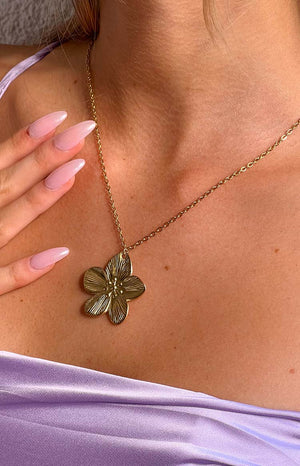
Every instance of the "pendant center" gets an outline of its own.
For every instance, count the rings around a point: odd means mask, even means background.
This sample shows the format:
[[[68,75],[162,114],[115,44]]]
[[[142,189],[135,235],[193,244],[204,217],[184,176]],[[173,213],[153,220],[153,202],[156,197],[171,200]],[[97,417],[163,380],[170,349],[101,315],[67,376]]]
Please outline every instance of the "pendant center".
[[[106,287],[106,291],[108,294],[109,295],[114,294],[112,295],[116,296],[120,294],[123,294],[124,291],[122,287],[123,283],[120,281],[119,281],[117,277],[111,277],[113,278],[109,280]]]

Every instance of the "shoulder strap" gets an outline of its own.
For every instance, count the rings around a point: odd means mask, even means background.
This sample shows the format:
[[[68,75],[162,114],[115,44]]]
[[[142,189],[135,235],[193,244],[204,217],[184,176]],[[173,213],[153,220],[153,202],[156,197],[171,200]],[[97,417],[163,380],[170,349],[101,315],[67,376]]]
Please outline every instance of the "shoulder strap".
[[[11,82],[27,69],[32,66],[43,58],[48,54],[56,47],[62,43],[60,41],[56,41],[49,44],[31,56],[18,63],[6,73],[6,75],[1,79],[0,84],[0,100]]]

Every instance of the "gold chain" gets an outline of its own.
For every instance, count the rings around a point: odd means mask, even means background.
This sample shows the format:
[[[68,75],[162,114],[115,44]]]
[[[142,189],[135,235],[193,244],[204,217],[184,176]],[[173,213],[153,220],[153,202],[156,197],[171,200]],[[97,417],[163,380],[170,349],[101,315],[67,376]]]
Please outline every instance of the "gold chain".
[[[141,239],[129,246],[126,245],[123,233],[120,224],[113,198],[103,159],[101,139],[100,137],[98,121],[90,67],[90,60],[91,52],[94,41],[91,40],[88,47],[86,62],[86,67],[88,78],[88,83],[93,119],[96,123],[95,130],[99,154],[99,158],[102,171],[114,219],[120,238],[123,250],[123,254],[127,254],[129,250],[131,250],[142,244],[152,238],[180,218],[187,212],[194,207],[201,201],[218,188],[235,177],[251,168],[268,154],[283,141],[287,139],[287,138],[300,123],[300,118],[276,141],[266,150],[245,165],[241,167],[230,175],[222,179],[218,183],[202,194],[186,207],[160,226]]]

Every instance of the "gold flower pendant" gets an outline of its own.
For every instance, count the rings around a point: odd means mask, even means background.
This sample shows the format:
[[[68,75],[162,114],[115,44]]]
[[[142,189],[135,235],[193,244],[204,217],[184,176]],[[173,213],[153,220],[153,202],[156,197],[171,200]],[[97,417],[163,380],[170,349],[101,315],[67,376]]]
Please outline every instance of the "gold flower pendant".
[[[124,256],[121,252],[111,258],[105,268],[95,267],[89,268],[84,274],[83,282],[85,291],[94,295],[85,302],[84,312],[90,316],[95,316],[107,313],[111,322],[115,324],[119,324],[124,321],[128,314],[129,307],[127,302],[141,295],[146,290],[145,286],[137,276],[132,275],[132,265],[128,253]]]

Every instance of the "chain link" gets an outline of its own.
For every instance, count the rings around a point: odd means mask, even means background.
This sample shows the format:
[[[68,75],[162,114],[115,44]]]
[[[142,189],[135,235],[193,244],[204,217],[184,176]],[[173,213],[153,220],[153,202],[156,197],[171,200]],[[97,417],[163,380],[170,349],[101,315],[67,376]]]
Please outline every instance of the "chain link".
[[[217,189],[240,174],[245,172],[252,167],[282,143],[293,131],[300,123],[300,118],[276,141],[266,150],[245,165],[241,167],[230,175],[222,179],[216,184],[202,194],[186,207],[160,226],[136,242],[129,246],[126,245],[123,233],[120,224],[119,219],[112,195],[111,189],[107,175],[102,152],[102,147],[100,135],[94,94],[90,66],[90,57],[94,41],[92,40],[89,44],[86,59],[87,78],[91,104],[92,115],[96,125],[95,129],[100,163],[104,179],[115,224],[121,240],[123,254],[128,254],[129,250],[132,250],[152,238],[178,219]]]

